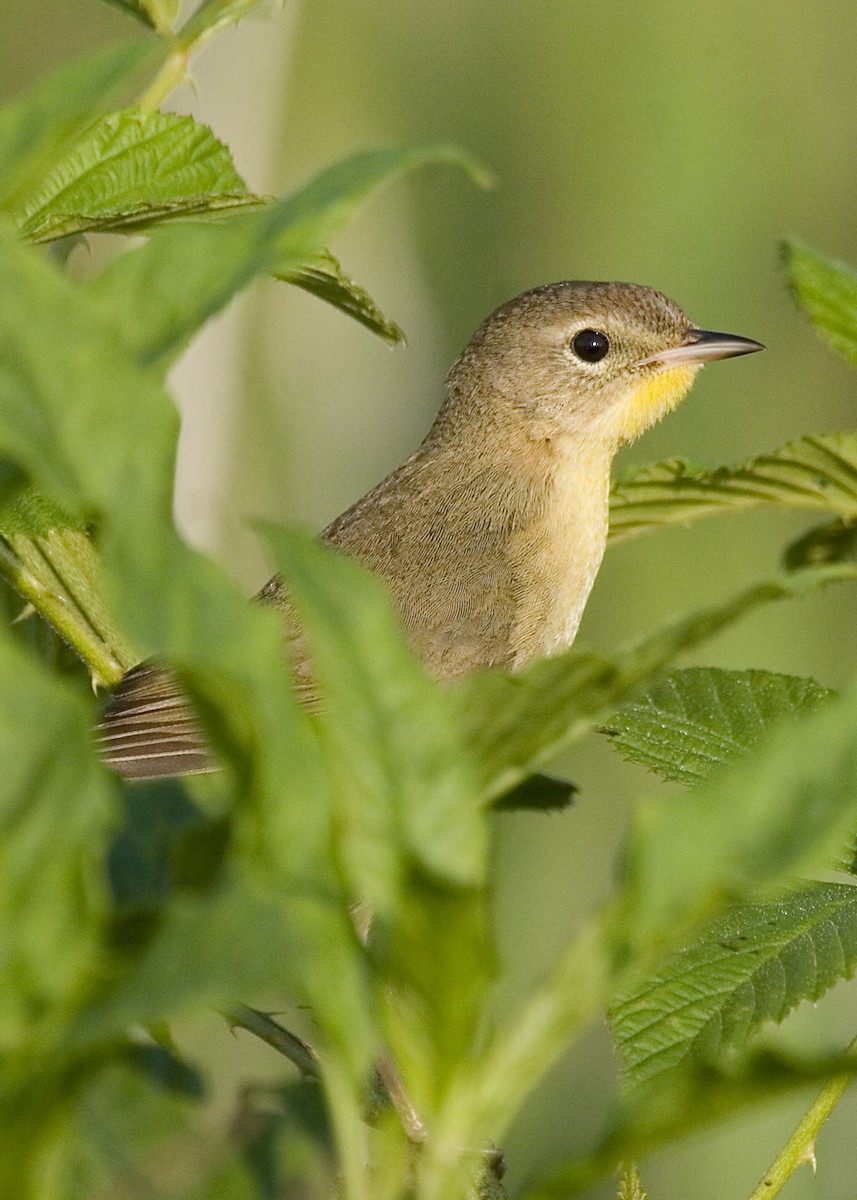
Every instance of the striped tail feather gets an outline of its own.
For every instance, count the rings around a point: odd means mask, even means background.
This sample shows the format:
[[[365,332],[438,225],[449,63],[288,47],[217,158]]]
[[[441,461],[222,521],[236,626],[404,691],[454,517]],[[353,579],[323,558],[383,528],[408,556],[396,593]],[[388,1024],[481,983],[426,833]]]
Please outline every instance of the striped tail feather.
[[[128,780],[155,779],[210,772],[218,768],[199,722],[193,713],[175,675],[163,668],[149,663],[142,663],[125,674],[106,704],[100,724],[96,727],[96,739],[101,756],[119,775]]]

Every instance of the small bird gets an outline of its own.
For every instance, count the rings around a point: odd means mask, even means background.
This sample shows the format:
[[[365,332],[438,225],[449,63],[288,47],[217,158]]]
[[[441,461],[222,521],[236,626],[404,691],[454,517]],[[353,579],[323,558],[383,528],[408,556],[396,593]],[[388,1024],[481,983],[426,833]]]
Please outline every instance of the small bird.
[[[447,375],[445,400],[427,436],[412,456],[322,531],[320,540],[358,561],[387,584],[410,642],[432,676],[446,682],[491,665],[518,671],[535,657],[561,652],[573,642],[606,546],[611,461],[619,447],[634,440],[681,401],[704,362],[763,350],[758,341],[696,328],[673,301],[649,287],[624,283],[565,281],[534,288],[501,306],[484,321]],[[145,662],[126,675],[108,701],[98,733],[102,756],[125,778],[155,778],[211,770],[214,764],[200,726],[168,670]],[[299,689],[311,698],[312,679],[283,578],[273,577],[256,599],[282,612]]]

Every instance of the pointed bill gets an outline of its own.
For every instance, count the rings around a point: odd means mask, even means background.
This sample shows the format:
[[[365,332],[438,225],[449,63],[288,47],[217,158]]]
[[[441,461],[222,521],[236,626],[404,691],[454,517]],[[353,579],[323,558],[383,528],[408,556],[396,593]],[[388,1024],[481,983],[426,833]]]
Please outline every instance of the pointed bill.
[[[663,350],[641,361],[637,366],[656,364],[666,367],[702,364],[711,361],[755,352],[765,349],[764,345],[756,341],[732,334],[696,329],[691,329],[684,340],[680,345]]]

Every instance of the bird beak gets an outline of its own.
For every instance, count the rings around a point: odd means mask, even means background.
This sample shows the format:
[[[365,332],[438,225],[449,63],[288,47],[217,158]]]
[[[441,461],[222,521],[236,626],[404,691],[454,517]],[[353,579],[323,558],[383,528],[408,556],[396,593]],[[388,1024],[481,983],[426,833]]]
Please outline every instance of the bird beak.
[[[680,345],[668,348],[639,362],[637,366],[655,364],[665,367],[681,365],[700,365],[710,361],[756,352],[765,349],[764,344],[735,335],[696,329],[691,329],[684,340]]]

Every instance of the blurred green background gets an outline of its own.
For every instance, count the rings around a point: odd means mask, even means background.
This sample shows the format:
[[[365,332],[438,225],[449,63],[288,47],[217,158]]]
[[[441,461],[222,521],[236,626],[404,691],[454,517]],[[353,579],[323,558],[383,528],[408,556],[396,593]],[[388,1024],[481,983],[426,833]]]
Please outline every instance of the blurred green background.
[[[595,4],[581,0],[434,0],[301,0],[220,38],[195,65],[196,88],[177,91],[169,106],[193,112],[229,143],[251,188],[280,192],[338,156],[376,144],[452,140],[482,159],[497,174],[497,189],[483,193],[449,170],[434,169],[387,188],[334,247],[348,269],[407,331],[409,346],[392,351],[319,301],[279,284],[258,287],[209,328],[173,374],[184,418],[177,493],[177,516],[190,538],[212,550],[252,591],[267,575],[248,523],[259,515],[321,527],[416,446],[441,398],[443,373],[487,311],[524,288],[559,278],[624,279],[651,284],[675,298],[698,324],[763,340],[768,353],[708,369],[680,410],[620,458],[620,465],[678,455],[711,465],[742,460],[803,434],[855,425],[854,377],[815,337],[788,297],[777,254],[783,236],[797,236],[825,252],[857,263],[853,178],[857,127],[857,88],[853,68],[857,7],[845,0],[688,5],[685,0]],[[497,906],[504,974],[499,1003],[504,1018],[591,906],[609,892],[628,806],[653,783],[593,738],[556,767],[582,788],[578,805],[563,816],[497,819]],[[610,550],[585,618],[581,639],[605,649],[673,613],[722,597],[775,569],[783,546],[813,521],[808,517],[749,514],[658,535]],[[759,614],[705,648],[695,661],[812,674],[826,685],[840,686],[853,670],[853,592],[839,590]],[[612,1101],[615,1067],[603,1029],[558,1068],[505,1142],[513,1189],[541,1166],[586,1146]],[[644,1179],[658,1200],[747,1194],[808,1100],[801,1097],[682,1144],[645,1162]],[[12,94],[48,67],[136,27],[94,0],[2,0],[0,99]],[[806,1169],[789,1184],[790,1198],[849,1196],[856,1103],[844,1103],[820,1141],[818,1180]],[[854,991],[842,986],[814,1011],[799,1011],[777,1038],[837,1050],[854,1034]],[[229,1042],[213,1022],[197,1037],[223,1059],[226,1076],[272,1066]]]

